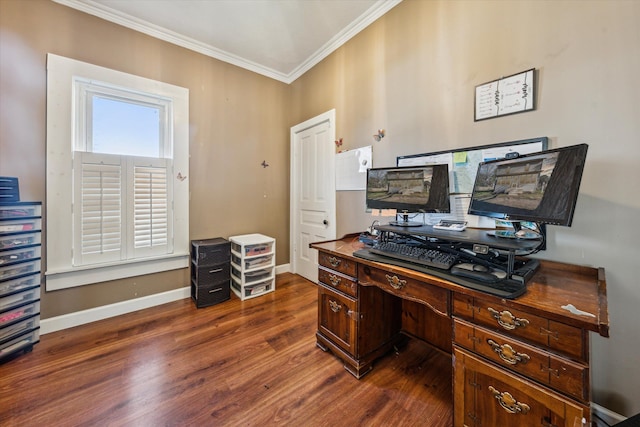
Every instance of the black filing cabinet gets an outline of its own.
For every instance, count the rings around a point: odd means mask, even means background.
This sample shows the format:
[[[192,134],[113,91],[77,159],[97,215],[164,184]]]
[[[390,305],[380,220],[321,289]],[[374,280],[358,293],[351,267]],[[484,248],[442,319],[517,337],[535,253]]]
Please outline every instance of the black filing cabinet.
[[[191,241],[191,296],[197,308],[210,306],[228,300],[230,296],[230,242],[223,238],[212,238],[214,239],[196,240]]]

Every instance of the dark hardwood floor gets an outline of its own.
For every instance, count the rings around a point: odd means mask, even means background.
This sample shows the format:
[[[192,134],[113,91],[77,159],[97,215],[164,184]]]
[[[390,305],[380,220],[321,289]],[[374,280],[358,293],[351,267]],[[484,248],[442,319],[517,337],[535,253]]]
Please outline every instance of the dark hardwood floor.
[[[42,336],[32,352],[0,365],[0,426],[254,426],[277,425],[314,426],[452,426],[451,357],[413,338],[405,348],[378,360],[372,372],[359,381],[345,371],[341,361],[315,346],[317,303],[316,285],[294,274],[278,275],[276,292],[243,302],[234,296],[229,301],[199,310],[187,299]]]

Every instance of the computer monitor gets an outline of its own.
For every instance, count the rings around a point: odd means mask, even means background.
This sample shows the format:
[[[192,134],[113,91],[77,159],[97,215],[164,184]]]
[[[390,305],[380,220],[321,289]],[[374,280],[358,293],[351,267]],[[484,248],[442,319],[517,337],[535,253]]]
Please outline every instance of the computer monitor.
[[[408,221],[408,213],[430,213],[441,212],[445,213],[450,211],[449,200],[449,178],[448,167],[445,163],[440,165],[379,168],[372,168],[367,171],[366,194],[366,205],[368,209],[394,209],[402,213],[402,220],[390,222],[391,225],[406,226],[419,226],[424,224]]]
[[[468,213],[510,221],[525,221],[544,224],[571,226],[588,147],[587,143],[549,150],[517,157],[485,162],[479,164]]]

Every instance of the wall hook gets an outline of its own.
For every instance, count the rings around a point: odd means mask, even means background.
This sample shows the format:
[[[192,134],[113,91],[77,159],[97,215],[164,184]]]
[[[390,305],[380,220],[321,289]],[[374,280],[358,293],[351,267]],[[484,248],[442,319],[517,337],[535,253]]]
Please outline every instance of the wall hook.
[[[261,164],[263,168],[265,168],[269,166],[269,164],[265,161],[267,160],[263,160],[263,162]]]

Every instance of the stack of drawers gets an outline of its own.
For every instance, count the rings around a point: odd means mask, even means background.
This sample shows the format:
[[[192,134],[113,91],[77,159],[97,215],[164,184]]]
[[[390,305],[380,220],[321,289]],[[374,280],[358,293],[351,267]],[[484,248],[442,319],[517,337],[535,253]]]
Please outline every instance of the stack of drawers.
[[[275,239],[259,234],[248,234],[230,237],[232,254],[231,261],[231,284],[233,292],[242,300],[252,298],[275,291]]]
[[[0,362],[8,360],[20,352],[29,352],[39,340],[40,287],[41,241],[41,202],[16,202],[14,203],[0,203]]]
[[[501,302],[456,294],[453,305],[454,323],[454,358],[455,364],[454,397],[459,399],[455,408],[455,425],[475,426],[475,419],[490,420],[489,425],[553,426],[582,425],[582,420],[589,418],[590,392],[588,354],[588,335],[579,328],[551,320],[521,309],[507,306]]]
[[[203,240],[193,240],[191,243],[191,297],[198,308],[209,306],[228,300],[230,297],[230,242],[223,238],[215,238]]]

